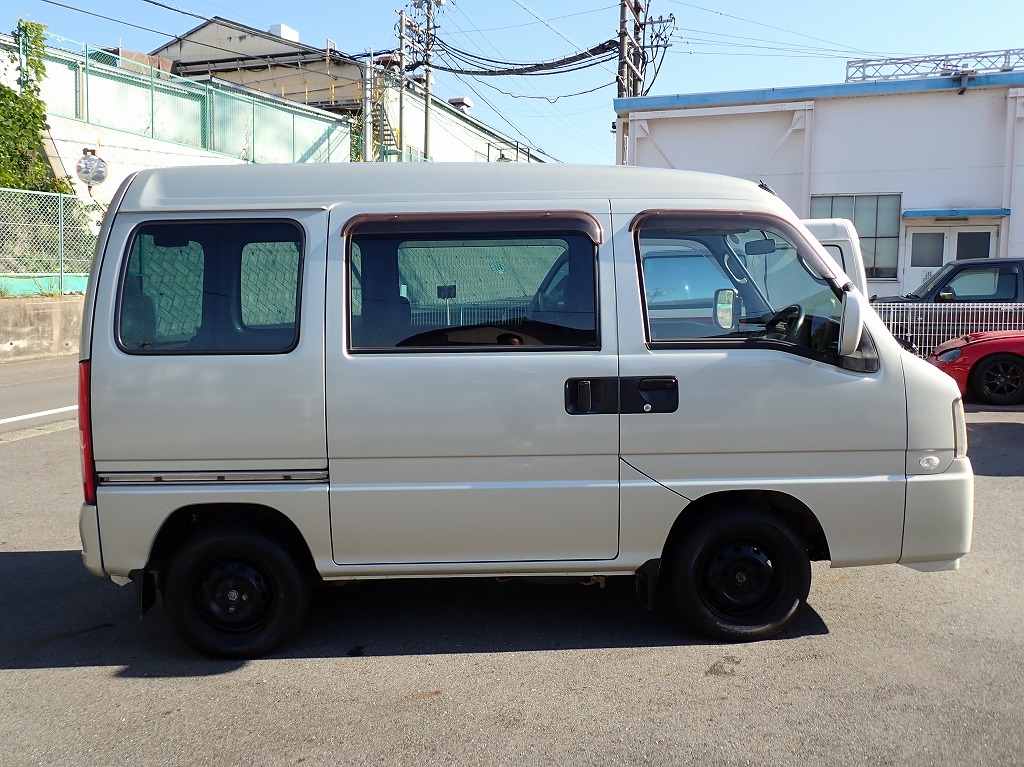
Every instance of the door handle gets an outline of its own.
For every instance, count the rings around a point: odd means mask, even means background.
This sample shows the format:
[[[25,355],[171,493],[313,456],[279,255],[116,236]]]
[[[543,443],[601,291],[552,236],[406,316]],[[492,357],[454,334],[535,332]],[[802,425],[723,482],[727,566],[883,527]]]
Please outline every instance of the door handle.
[[[592,386],[590,380],[585,379],[578,382],[578,395],[577,400],[580,414],[584,414],[589,413],[592,409]]]
[[[657,391],[670,390],[675,388],[677,384],[677,380],[673,377],[656,377],[654,378],[642,378],[639,382],[639,388],[643,391]]]
[[[671,413],[677,411],[679,404],[679,389],[678,380],[673,376],[642,376],[638,377],[625,377],[621,379],[620,412],[624,414],[637,413]]]
[[[610,414],[618,412],[618,377],[594,377],[592,378],[571,378],[565,381],[564,390],[564,403],[566,412],[570,415],[591,415]]]

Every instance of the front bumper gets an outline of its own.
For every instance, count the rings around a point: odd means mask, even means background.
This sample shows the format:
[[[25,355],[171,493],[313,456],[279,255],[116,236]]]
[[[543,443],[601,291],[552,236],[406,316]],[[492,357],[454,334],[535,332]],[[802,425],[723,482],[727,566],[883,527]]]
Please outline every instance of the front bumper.
[[[956,458],[945,472],[935,475],[918,475],[908,477],[902,553],[898,563],[922,570],[949,569],[956,567],[957,561],[970,550],[973,520],[973,495],[974,479],[972,467],[968,457]]]

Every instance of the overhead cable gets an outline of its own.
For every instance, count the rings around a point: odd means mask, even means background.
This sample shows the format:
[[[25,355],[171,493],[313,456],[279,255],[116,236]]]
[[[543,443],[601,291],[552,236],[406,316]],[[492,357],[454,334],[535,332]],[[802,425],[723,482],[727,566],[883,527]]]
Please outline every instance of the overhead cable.
[[[587,68],[614,59],[617,53],[618,45],[616,41],[609,40],[598,44],[587,50],[564,58],[551,61],[528,64],[521,64],[504,68],[478,69],[474,70],[444,67],[435,65],[431,68],[456,74],[478,77],[488,76],[533,75],[548,75],[574,71]],[[471,56],[473,55],[453,48],[437,39],[437,46],[446,52],[455,56]],[[425,62],[413,62],[409,69],[415,69]]]

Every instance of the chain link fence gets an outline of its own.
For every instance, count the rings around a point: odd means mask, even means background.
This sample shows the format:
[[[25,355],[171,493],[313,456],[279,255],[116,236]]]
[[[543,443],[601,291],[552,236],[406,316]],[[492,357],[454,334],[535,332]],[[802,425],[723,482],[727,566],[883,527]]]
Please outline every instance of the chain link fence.
[[[88,204],[77,196],[0,188],[0,297],[18,295],[58,295],[84,291],[94,254],[102,207]]]

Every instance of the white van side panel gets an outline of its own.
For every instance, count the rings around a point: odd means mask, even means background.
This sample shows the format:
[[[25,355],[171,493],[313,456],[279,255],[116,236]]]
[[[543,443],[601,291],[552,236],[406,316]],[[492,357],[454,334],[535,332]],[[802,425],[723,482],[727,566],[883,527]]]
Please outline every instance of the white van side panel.
[[[91,345],[93,400],[103,405],[93,427],[95,464],[100,476],[108,472],[149,472],[154,473],[326,469],[326,431],[324,411],[323,324],[327,214],[323,211],[307,211],[278,216],[301,223],[305,239],[298,346],[286,354],[128,354],[115,344],[116,298],[124,253],[136,225],[146,222],[223,219],[218,214],[158,216],[124,215],[116,221],[98,279]],[[230,219],[244,218],[244,214],[234,214]]]
[[[145,567],[158,532],[170,513],[179,508],[221,504],[262,506],[282,512],[294,523],[308,544],[315,564],[324,573],[331,569],[330,528],[327,513],[327,485],[223,485],[210,487],[192,486],[164,486],[153,483],[148,485],[109,487],[103,489],[98,506],[104,569],[110,575],[128,576],[131,571]]]

